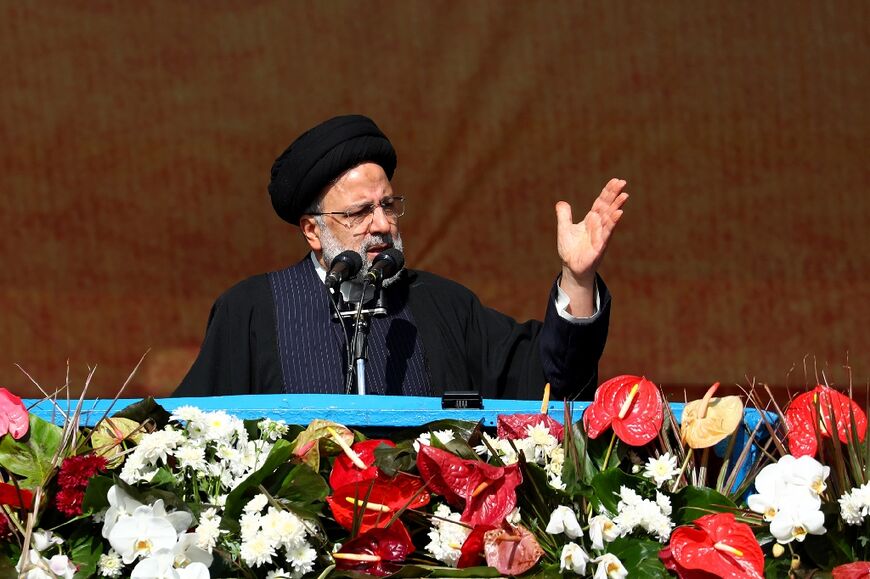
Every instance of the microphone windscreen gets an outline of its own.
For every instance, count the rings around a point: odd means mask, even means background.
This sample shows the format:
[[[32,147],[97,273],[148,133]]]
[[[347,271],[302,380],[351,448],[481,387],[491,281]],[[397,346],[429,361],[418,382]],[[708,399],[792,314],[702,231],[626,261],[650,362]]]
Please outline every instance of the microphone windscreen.
[[[348,273],[348,277],[352,277],[357,274],[362,267],[362,258],[358,252],[351,250],[346,250],[334,258],[330,266],[330,270],[334,269],[339,263],[344,263]]]

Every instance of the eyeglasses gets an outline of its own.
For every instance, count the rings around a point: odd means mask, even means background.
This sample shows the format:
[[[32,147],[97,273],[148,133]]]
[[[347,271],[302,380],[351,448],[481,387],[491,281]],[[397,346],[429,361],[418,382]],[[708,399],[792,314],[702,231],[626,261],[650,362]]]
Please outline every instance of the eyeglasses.
[[[405,198],[401,196],[388,196],[381,199],[379,203],[371,203],[360,206],[352,207],[344,211],[311,213],[309,214],[314,216],[323,215],[328,215],[335,216],[337,220],[348,228],[356,228],[367,222],[379,206],[382,209],[387,220],[391,223],[395,224],[400,217],[404,215],[405,207]]]

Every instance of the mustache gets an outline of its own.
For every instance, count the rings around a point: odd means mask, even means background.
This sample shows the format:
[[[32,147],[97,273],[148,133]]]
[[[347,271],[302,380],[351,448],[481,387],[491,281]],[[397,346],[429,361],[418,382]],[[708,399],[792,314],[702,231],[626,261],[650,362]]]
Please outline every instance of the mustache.
[[[372,248],[377,246],[386,245],[391,249],[394,245],[394,240],[392,235],[388,234],[378,234],[374,235],[368,235],[362,242],[360,248],[360,254],[364,256]]]

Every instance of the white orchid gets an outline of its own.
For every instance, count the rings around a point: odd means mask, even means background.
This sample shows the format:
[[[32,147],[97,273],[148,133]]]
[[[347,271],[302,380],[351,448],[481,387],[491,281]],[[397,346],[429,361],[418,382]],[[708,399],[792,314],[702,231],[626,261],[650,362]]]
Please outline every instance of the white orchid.
[[[560,571],[570,571],[579,575],[585,575],[587,565],[590,560],[589,555],[580,546],[572,542],[570,542],[563,547],[560,558]]]
[[[575,539],[582,536],[583,532],[574,510],[564,505],[560,505],[552,512],[547,526],[545,530],[547,533],[556,534],[564,533],[570,539]]]
[[[63,539],[55,535],[52,531],[36,530],[31,535],[31,547],[40,553],[49,549],[53,546],[63,544]]]
[[[142,506],[141,503],[126,493],[122,488],[117,485],[112,485],[107,495],[109,502],[109,507],[103,520],[103,538],[108,540],[110,532],[117,522],[122,519],[133,516],[133,511]]]
[[[67,556],[60,554],[55,555],[48,559],[44,558],[37,549],[30,549],[27,557],[21,557],[16,567],[21,579],[73,579],[76,569]]]
[[[808,534],[823,535],[826,531],[824,524],[824,514],[819,509],[813,510],[805,508],[798,504],[781,507],[770,524],[770,531],[780,544],[786,544],[796,540],[801,543]]]
[[[166,549],[171,551],[178,541],[178,533],[186,530],[191,524],[193,519],[190,513],[179,511],[167,514],[163,505],[162,498],[151,505],[143,505],[136,508],[131,516],[120,518],[111,529],[108,539],[113,549],[115,549],[125,563],[129,564],[138,558],[150,556],[160,550]]]
[[[210,579],[209,569],[203,563],[195,562],[183,567],[174,567],[174,553],[167,549],[162,549],[155,552],[150,556],[140,561],[132,570],[131,579]]]

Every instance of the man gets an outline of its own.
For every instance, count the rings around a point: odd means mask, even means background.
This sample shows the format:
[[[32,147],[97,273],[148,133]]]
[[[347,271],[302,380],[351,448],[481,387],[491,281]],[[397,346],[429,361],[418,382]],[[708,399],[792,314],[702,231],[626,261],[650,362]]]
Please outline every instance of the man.
[[[397,157],[388,139],[369,118],[357,115],[332,118],[301,135],[274,163],[269,190],[275,210],[281,218],[299,227],[312,252],[292,267],[246,279],[223,294],[213,306],[201,352],[175,394],[185,396],[261,393],[346,393],[348,327],[332,318],[328,291],[323,282],[334,257],[348,249],[359,251],[364,261],[363,274],[380,251],[402,247],[398,221],[404,210],[404,199],[393,192],[391,181]],[[522,324],[481,304],[474,294],[460,285],[425,271],[402,270],[382,284],[388,315],[371,320],[366,375],[367,394],[438,396],[449,390],[477,390],[486,398],[540,398],[546,381],[552,384],[554,398],[591,397],[608,329],[610,296],[597,271],[612,231],[622,215],[625,181],[610,180],[582,222],[573,223],[571,207],[565,202],[557,203],[557,246],[563,267],[551,291],[545,322],[531,321]]]

